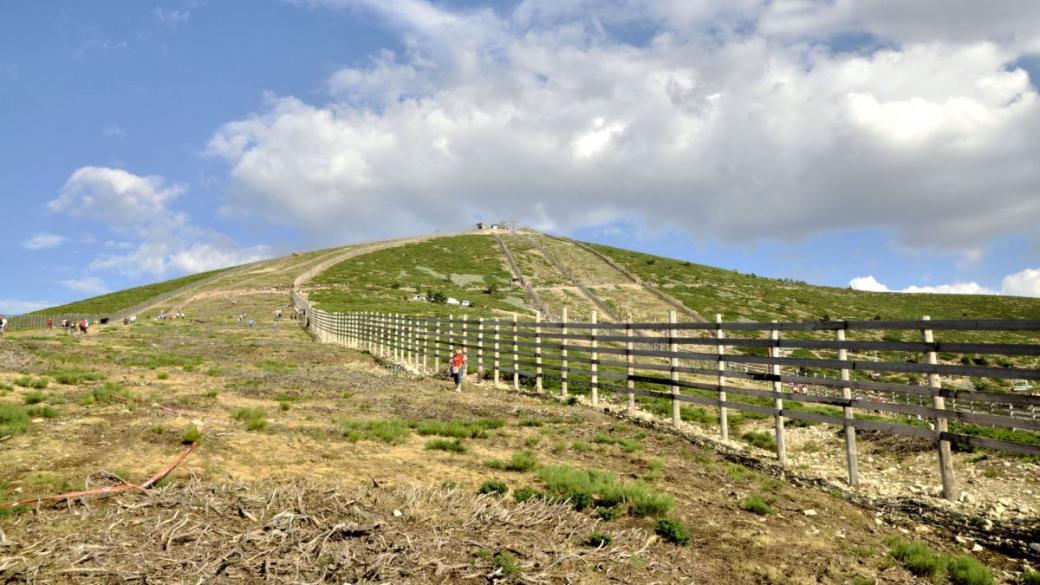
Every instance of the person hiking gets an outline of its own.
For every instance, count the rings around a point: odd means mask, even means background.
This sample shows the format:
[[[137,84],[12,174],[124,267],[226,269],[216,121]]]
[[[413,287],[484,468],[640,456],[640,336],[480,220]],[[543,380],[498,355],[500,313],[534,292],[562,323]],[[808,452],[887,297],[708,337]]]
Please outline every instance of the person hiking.
[[[0,333],[5,333],[8,322],[6,316],[2,315],[0,315]]]
[[[451,374],[456,385],[455,390],[457,392],[461,392],[462,383],[466,372],[467,360],[463,350],[459,348],[452,357],[449,364],[449,373]]]

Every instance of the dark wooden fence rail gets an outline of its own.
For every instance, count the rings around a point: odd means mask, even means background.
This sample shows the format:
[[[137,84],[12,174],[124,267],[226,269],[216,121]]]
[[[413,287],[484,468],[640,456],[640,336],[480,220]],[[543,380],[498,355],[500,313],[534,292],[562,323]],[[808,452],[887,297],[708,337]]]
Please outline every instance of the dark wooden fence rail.
[[[311,308],[294,292],[295,303],[307,313],[304,323],[320,340],[366,350],[421,373],[444,371],[453,350],[465,349],[472,374],[520,389],[521,383],[542,391],[550,387],[564,396],[575,391],[587,393],[592,404],[598,404],[604,391],[623,397],[630,409],[637,408],[637,398],[669,401],[672,423],[679,425],[683,405],[712,407],[722,439],[727,441],[729,411],[774,418],[777,458],[786,462],[784,427],[787,420],[843,426],[849,484],[858,483],[856,432],[894,434],[935,442],[945,498],[957,498],[951,455],[952,448],[983,448],[1040,455],[1040,395],[1005,391],[1004,381],[1013,380],[1021,390],[1040,378],[1036,337],[1040,321],[948,320],[778,323],[724,323],[676,323],[674,311],[664,323],[612,323],[580,322],[508,319],[440,318],[378,313],[331,313]],[[1005,406],[1002,410],[965,411],[950,407],[950,403]],[[972,377],[985,385],[982,391],[959,388]],[[936,331],[952,340],[936,340]],[[868,338],[848,339],[854,333]],[[803,352],[800,358],[786,352]]]

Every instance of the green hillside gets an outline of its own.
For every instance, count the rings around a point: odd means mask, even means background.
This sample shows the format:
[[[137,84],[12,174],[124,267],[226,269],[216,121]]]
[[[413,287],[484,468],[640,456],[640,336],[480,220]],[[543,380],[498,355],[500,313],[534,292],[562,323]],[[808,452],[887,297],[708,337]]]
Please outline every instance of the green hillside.
[[[465,311],[469,314],[489,314],[493,311],[508,312],[525,310],[522,292],[510,287],[511,275],[495,239],[482,234],[439,238],[385,249],[341,262],[313,279],[309,299],[322,309],[332,311],[377,311],[413,314],[447,314]],[[466,309],[441,303],[411,301],[413,294],[422,294],[434,298],[438,295],[472,302],[473,307]]]
[[[228,270],[227,268],[210,271],[106,294],[62,305],[42,309],[33,313],[50,315],[57,314],[105,314],[110,313],[133,306],[168,292]]]
[[[767,278],[595,244],[588,245],[606,255],[648,283],[652,283],[709,319],[720,312],[726,320],[749,319],[755,321],[808,321],[826,319],[859,320],[886,320],[917,319],[927,314],[934,319],[978,318],[983,319],[1040,319],[1040,299],[985,295],[915,294],[867,292],[848,289],[810,285],[803,282]]]

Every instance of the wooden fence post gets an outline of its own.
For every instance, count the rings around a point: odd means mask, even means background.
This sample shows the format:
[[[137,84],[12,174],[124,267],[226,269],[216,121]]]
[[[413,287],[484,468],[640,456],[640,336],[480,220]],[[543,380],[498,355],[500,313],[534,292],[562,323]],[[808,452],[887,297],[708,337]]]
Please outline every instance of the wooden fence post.
[[[536,373],[535,388],[538,393],[543,392],[543,384],[542,373],[543,375],[542,362],[541,327],[540,325],[542,317],[540,311],[536,311],[535,319],[536,323],[535,330],[535,353]]]
[[[464,314],[461,320],[461,341],[460,343],[462,352],[467,355],[467,364],[463,373],[468,375],[468,357],[470,349],[468,346],[468,326],[466,317]]]
[[[454,315],[450,313],[449,318],[447,341],[447,359],[449,363],[452,363],[455,348],[454,331]]]
[[[634,350],[633,333],[631,318],[625,323],[626,335],[626,361],[627,365],[626,372],[627,404],[627,411],[631,414],[634,410],[635,406],[634,383],[633,377],[634,375],[633,355],[632,351]]]
[[[477,383],[482,385],[485,373],[484,360],[484,354],[483,350],[484,344],[484,318],[480,317],[478,320],[478,362]]]
[[[669,328],[669,350],[672,355],[669,357],[670,375],[670,379],[674,382],[678,382],[679,378],[678,367],[678,345],[676,339],[676,331],[674,327],[677,321],[677,315],[675,310],[668,310],[668,323],[673,326]],[[671,416],[673,426],[678,427],[681,420],[681,404],[678,398],[680,393],[678,384],[673,384],[671,387],[672,400],[671,405]]]
[[[782,391],[781,372],[781,367],[778,362],[773,362],[770,373],[773,377],[772,386],[774,396],[773,407],[777,412],[775,419],[775,437],[777,457],[780,464],[785,466],[786,460],[785,433],[783,412],[783,400],[779,396]],[[779,346],[779,330],[774,328],[770,332],[770,339],[775,342],[770,348],[770,356],[775,360],[781,357],[781,350]],[[773,320],[774,325],[777,320]]]
[[[855,427],[847,423],[844,425],[849,486],[858,486],[858,459]],[[837,341],[843,346],[838,349],[838,360],[844,362],[848,360],[848,353],[844,345],[846,338],[846,332],[843,328],[836,331]],[[841,389],[842,399],[851,401],[853,397],[851,387],[844,384]],[[848,421],[853,419],[853,411],[851,406],[843,404],[843,417]],[[844,382],[850,381],[850,370],[843,367],[840,371],[840,379]]]
[[[941,433],[948,432],[948,422],[946,418],[937,414],[935,421],[935,429],[938,441],[938,449],[940,469],[942,484],[943,497],[949,500],[956,500],[959,496],[953,473],[951,446],[950,441],[941,439]],[[944,399],[941,395],[941,382],[938,373],[928,373],[928,380],[929,391],[933,398],[933,407],[939,411],[945,408]],[[925,344],[934,344],[933,330],[929,329],[923,329],[922,334]],[[926,352],[927,364],[932,365],[937,365],[937,353],[931,350]],[[931,316],[924,316],[921,321],[929,321]]]
[[[497,388],[500,381],[500,319],[496,316],[493,326],[494,334],[493,348],[494,352],[493,361],[493,378],[494,386]]]
[[[441,343],[440,324],[439,318],[435,321],[434,328],[433,361],[435,373],[439,375],[441,371],[440,354]]]
[[[727,399],[725,388],[726,378],[724,374],[726,369],[726,362],[724,358],[725,353],[725,346],[720,342],[717,347],[718,390],[720,436],[723,441],[728,441],[729,437],[727,414],[727,409],[724,405]],[[724,331],[721,327],[722,321],[722,314],[716,314],[716,339],[720,340],[724,339]]]
[[[514,311],[512,321],[512,331],[513,335],[512,358],[513,380],[513,386],[514,390],[519,390],[519,367],[518,344],[518,316]]]
[[[595,325],[597,322],[597,311],[594,309],[591,313],[590,321],[593,326],[591,329],[591,362],[590,366],[591,374],[590,384],[591,400],[593,406],[598,405],[598,361],[597,329]]]
[[[420,338],[422,358],[421,359],[421,371],[425,373],[429,373],[428,364],[429,334],[429,318],[425,317],[418,318],[421,329]]]
[[[561,397],[566,398],[568,394],[568,353],[566,348],[561,349],[561,365],[560,369],[561,379]],[[567,343],[566,335],[568,329],[567,327],[568,311],[566,305],[562,309],[561,333],[564,337],[560,340],[562,346],[566,347]]]

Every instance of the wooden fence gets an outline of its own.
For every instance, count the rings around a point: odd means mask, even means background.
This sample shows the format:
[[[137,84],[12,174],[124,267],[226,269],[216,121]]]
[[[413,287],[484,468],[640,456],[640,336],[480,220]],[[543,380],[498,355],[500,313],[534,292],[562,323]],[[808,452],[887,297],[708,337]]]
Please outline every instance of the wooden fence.
[[[453,349],[465,348],[471,371],[483,379],[567,395],[580,390],[596,405],[605,391],[622,397],[630,410],[642,406],[667,414],[677,426],[684,414],[683,405],[709,406],[723,440],[729,440],[729,411],[774,420],[773,430],[779,462],[786,462],[785,421],[842,426],[850,485],[858,484],[856,432],[902,435],[935,443],[945,498],[956,498],[951,449],[995,449],[1030,455],[1040,455],[1040,421],[1036,418],[1040,395],[1006,391],[1003,381],[1014,380],[1020,389],[1040,380],[1035,332],[1040,330],[1040,321],[970,320],[845,321],[769,323],[723,322],[720,315],[714,323],[677,323],[673,310],[665,323],[597,323],[595,313],[589,322],[547,322],[536,319],[440,318],[378,313],[333,313],[312,309],[294,292],[295,304],[306,312],[304,324],[321,340],[372,352],[423,373],[443,371]],[[964,411],[950,406],[968,403],[1009,405],[1019,416]],[[971,378],[983,385],[984,391],[960,389],[954,383]]]

